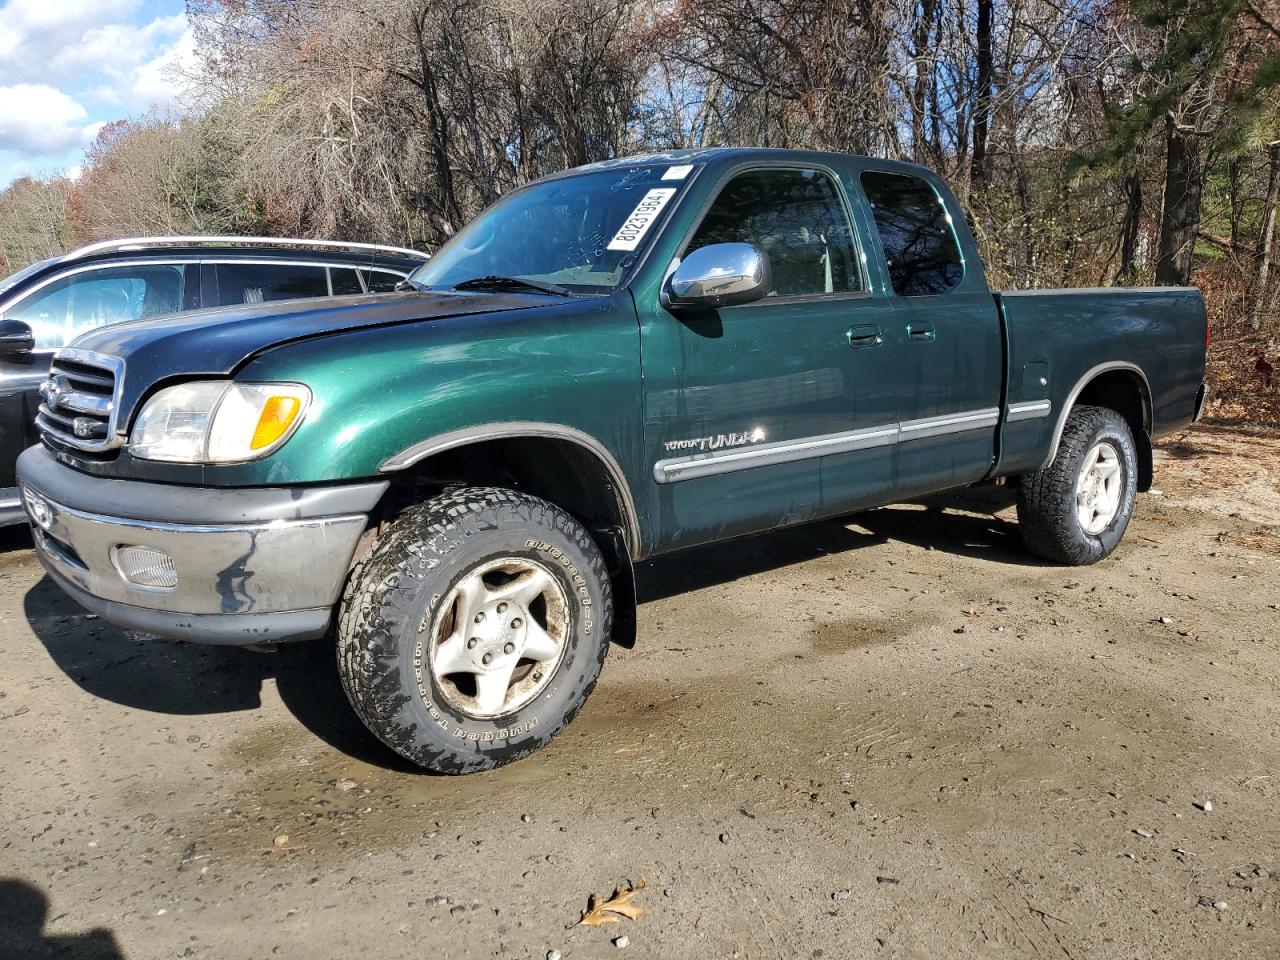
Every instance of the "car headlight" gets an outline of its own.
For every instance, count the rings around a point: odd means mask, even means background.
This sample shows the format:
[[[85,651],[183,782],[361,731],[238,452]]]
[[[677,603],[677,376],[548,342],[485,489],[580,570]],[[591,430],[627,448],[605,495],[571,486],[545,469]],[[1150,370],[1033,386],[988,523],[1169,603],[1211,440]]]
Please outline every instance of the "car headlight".
[[[265,456],[283,444],[301,422],[313,396],[305,385],[288,383],[241,383],[226,381],[201,381],[162,389],[146,403],[134,426],[128,448],[134,457],[160,461],[191,463],[242,463]]]

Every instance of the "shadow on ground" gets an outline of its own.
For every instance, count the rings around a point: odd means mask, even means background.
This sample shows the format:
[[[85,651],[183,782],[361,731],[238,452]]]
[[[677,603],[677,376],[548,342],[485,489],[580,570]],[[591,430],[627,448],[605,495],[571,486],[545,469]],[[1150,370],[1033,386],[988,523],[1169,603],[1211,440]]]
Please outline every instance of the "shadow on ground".
[[[657,601],[680,593],[718,585],[748,576],[892,541],[993,562],[1021,566],[1046,566],[1024,549],[1016,523],[994,516],[1015,503],[1015,493],[1007,487],[992,485],[938,495],[907,504],[901,504],[740,539],[727,549],[725,543],[694,548],[644,563],[637,569],[637,592],[641,603]]]
[[[23,549],[30,549],[32,545],[32,539],[29,527],[23,524],[0,527],[0,554]]]
[[[102,927],[80,934],[46,936],[44,931],[49,911],[49,900],[36,886],[22,880],[10,878],[0,880],[0,942],[3,946],[4,956],[29,960],[44,960],[57,957],[66,960],[124,960],[125,956],[112,933]]]
[[[339,679],[331,640],[283,646],[276,652],[260,653],[236,647],[207,646],[160,639],[122,630],[86,613],[46,577],[24,597],[24,610],[31,627],[60,669],[89,694],[131,707],[159,713],[194,715],[258,709],[264,682],[273,679],[284,705],[316,736],[348,755],[377,766],[416,771],[369,734],[348,705]],[[991,515],[1012,503],[1009,490],[980,488],[743,539],[727,548],[722,544],[686,551],[643,564],[637,571],[638,597],[643,604],[830,555],[853,554],[859,549],[895,540],[1003,564],[1040,565],[1022,549],[1015,524]]]
[[[46,576],[25,594],[24,611],[30,625],[60,669],[89,694],[131,707],[159,713],[186,715],[221,713],[258,709],[263,683],[273,678],[282,701],[294,716],[317,736],[348,755],[384,767],[410,769],[366,730],[349,706],[339,680],[332,644],[324,641],[287,645],[276,651],[261,653],[237,647],[201,645],[152,637],[123,630],[87,614]]]

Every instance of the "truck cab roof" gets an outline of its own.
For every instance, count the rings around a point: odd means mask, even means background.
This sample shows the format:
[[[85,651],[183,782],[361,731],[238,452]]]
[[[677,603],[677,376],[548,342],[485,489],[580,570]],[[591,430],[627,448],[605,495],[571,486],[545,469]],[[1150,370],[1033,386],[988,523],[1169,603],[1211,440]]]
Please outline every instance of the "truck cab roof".
[[[828,167],[835,158],[844,164],[853,161],[856,166],[873,166],[878,169],[893,171],[936,179],[936,175],[926,167],[908,162],[876,158],[863,155],[834,153],[826,151],[763,147],[714,147],[710,148],[690,148],[660,152],[622,156],[577,167],[552,175],[547,179],[572,176],[584,173],[623,167],[698,164],[721,167],[734,166],[746,162],[785,163],[790,162]]]

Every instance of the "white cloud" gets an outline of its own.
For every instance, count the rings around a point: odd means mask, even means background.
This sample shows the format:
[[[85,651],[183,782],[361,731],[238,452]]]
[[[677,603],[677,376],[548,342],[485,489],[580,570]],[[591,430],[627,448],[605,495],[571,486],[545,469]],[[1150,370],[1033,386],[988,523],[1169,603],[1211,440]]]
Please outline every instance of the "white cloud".
[[[48,85],[18,84],[11,86],[0,86],[0,148],[31,157],[48,156],[87,143],[100,127],[99,123],[88,123],[88,113],[84,106],[64,93]]]
[[[153,107],[167,107],[181,97],[187,87],[181,76],[193,74],[197,64],[194,35],[183,11],[137,23],[128,20],[138,7],[138,0],[100,0],[95,6],[80,0],[14,0],[0,8],[0,76],[8,83],[51,84],[84,100],[92,100],[117,112],[141,113]]]
[[[147,107],[167,106],[182,98],[188,88],[188,79],[197,69],[196,43],[194,34],[182,15],[182,30],[171,43],[150,59],[139,65],[133,72],[129,89],[129,99],[135,104]]]
[[[99,0],[0,0],[0,162],[0,187],[13,177],[14,161],[31,160],[35,165],[61,169],[68,165],[106,122],[138,116],[152,109],[169,110],[190,99],[188,78],[196,74],[199,66],[194,36],[180,0]]]
[[[179,98],[186,86],[180,74],[193,72],[196,64],[195,39],[183,13],[167,17],[159,17],[143,25],[112,24],[90,30],[79,42],[64,49],[58,57],[62,69],[92,77],[91,95],[105,104],[141,112],[155,106],[165,107]]]
[[[7,82],[46,81],[56,79],[49,74],[74,66],[63,59],[68,50],[75,48],[90,32],[105,25],[127,21],[139,7],[137,0],[10,0],[0,10],[0,74]],[[58,76],[59,86],[70,77]]]

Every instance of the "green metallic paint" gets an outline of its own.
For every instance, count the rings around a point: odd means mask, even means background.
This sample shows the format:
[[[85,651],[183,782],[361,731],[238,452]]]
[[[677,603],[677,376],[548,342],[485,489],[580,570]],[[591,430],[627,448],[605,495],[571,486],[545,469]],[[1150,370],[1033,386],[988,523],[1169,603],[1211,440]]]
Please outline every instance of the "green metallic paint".
[[[752,442],[780,442],[874,426],[889,414],[873,384],[884,377],[884,344],[855,350],[847,336],[852,327],[873,326],[890,335],[896,318],[883,292],[866,292],[768,299],[715,311],[674,313],[663,308],[659,296],[667,265],[680,255],[719,189],[740,172],[767,167],[818,169],[843,186],[846,180],[830,156],[765,154],[734,163],[710,165],[695,182],[650,257],[649,270],[634,286],[645,354],[645,455],[651,463],[672,456],[668,443],[743,434]],[[887,448],[754,468],[748,471],[662,485],[652,492],[656,526],[653,550],[660,551],[809,520],[828,512],[831,504],[862,492],[873,498],[889,489],[892,454]]]
[[[1005,425],[997,474],[1008,475],[1040,468],[1052,457],[1054,439],[1074,397],[1100,372],[1093,369],[1111,363],[1113,369],[1133,368],[1134,387],[1142,387],[1153,438],[1188,425],[1194,414],[1196,397],[1204,375],[1205,312],[1201,293],[1193,288],[1140,289],[1104,288],[1087,290],[1004,293],[997,296],[1003,318],[1010,369],[1008,404],[1047,398],[1054,404],[1049,417]],[[1045,388],[1038,385],[1041,374],[1050,381]]]
[[[638,532],[634,558],[839,513],[1039,466],[1048,453],[1057,419],[1079,377],[1101,361],[1134,362],[1150,379],[1156,431],[1189,422],[1203,370],[1203,307],[1196,291],[1042,293],[991,298],[974,244],[956,201],[936,177],[913,166],[800,151],[727,150],[673,156],[660,162],[695,164],[683,195],[636,265],[627,285],[612,295],[540,302],[523,309],[344,330],[264,349],[233,372],[239,380],[304,382],[317,398],[304,423],[278,453],[249,464],[188,468],[164,479],[216,486],[323,484],[378,477],[388,459],[436,437],[516,421],[555,425],[592,436],[617,464],[634,500]],[[674,314],[661,306],[660,293],[669,270],[721,183],[738,170],[769,165],[828,169],[843,187],[864,257],[866,293],[773,299],[699,314]],[[1047,397],[1055,403],[1051,416],[999,427],[918,439],[880,447],[664,484],[654,482],[653,463],[674,456],[668,443],[736,433],[775,442],[987,409]],[[903,299],[887,289],[887,270],[858,176],[866,166],[924,177],[946,202],[967,268],[960,288],[947,295]],[[852,327],[880,327],[880,343],[853,349],[847,335]],[[926,343],[910,339],[908,325],[932,322],[937,335]],[[152,469],[133,460],[138,476],[161,479]],[[1049,384],[1037,393],[1038,373],[1047,368]]]
[[[640,425],[630,413],[640,408],[640,345],[634,310],[625,291],[612,296],[558,301],[552,305],[513,313],[452,318],[386,328],[373,338],[351,331],[263,353],[238,372],[238,377],[254,380],[304,380],[318,399],[294,437],[275,455],[258,463],[206,468],[212,482],[229,485],[301,483],[378,476],[384,462],[421,441],[464,428],[513,420],[562,424],[596,438],[611,453],[633,485],[643,469],[638,459]]]

